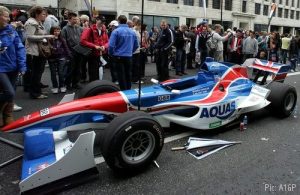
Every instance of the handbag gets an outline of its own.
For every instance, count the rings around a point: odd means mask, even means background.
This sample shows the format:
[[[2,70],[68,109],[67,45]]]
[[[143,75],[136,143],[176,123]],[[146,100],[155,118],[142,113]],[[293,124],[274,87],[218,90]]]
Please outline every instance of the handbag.
[[[39,56],[46,58],[50,57],[52,53],[52,47],[49,41],[45,39],[43,41],[38,43]]]
[[[76,52],[87,57],[89,57],[92,53],[93,49],[90,48],[82,45],[80,43],[73,47],[73,48]],[[92,34],[91,34],[92,36],[93,41],[94,39],[93,30],[90,28],[88,29],[90,29]]]
[[[83,55],[87,57],[91,55],[92,53],[92,49],[88,47],[84,46],[80,44],[77,45],[72,48],[78,53]]]

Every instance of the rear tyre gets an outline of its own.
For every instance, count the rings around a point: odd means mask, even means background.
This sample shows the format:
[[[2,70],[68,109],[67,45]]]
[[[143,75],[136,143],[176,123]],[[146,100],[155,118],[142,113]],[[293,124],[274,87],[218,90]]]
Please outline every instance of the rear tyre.
[[[150,115],[144,112],[138,111],[129,111],[117,117],[107,126],[101,139],[100,146],[103,156],[108,166],[118,173],[121,174],[127,174],[131,175],[142,171],[154,161],[157,158],[161,151],[164,143],[164,135],[163,130],[159,123]]]
[[[120,89],[117,85],[112,82],[104,80],[97,80],[88,84],[83,88],[82,88],[78,94],[78,99],[82,98],[89,97],[102,94],[115,92],[120,91]]]
[[[284,83],[274,82],[272,82],[266,87],[271,90],[271,91],[267,99],[267,100],[271,102],[269,108],[272,112],[273,113],[282,118],[284,118],[290,116],[294,109],[296,105],[297,101],[297,96],[296,89],[292,86],[288,85]]]

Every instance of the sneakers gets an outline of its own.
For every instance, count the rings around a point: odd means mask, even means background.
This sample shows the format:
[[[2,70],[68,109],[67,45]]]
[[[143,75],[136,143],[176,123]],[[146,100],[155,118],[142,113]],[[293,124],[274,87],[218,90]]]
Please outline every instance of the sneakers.
[[[23,108],[14,103],[13,107],[13,111],[21,111]]]
[[[139,84],[139,81],[135,81],[132,83],[136,84]],[[141,80],[141,84],[143,84],[145,82]]]
[[[66,89],[67,91],[66,87],[61,87],[60,90],[61,93],[66,93]]]
[[[53,94],[58,94],[58,88],[52,88],[51,90]]]
[[[38,96],[33,99],[47,99],[49,97],[47,96],[42,94]]]
[[[119,82],[117,81],[113,82],[117,85],[119,85]]]

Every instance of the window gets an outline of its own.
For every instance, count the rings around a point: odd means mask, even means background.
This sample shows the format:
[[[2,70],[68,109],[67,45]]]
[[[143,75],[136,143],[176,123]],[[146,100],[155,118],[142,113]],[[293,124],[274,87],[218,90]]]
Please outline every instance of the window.
[[[285,9],[284,16],[284,18],[288,18],[288,16],[289,10],[287,9]]]
[[[268,15],[268,11],[269,7],[268,5],[264,5],[263,10],[263,15],[267,16]]]
[[[243,0],[242,5],[242,12],[244,12],[244,13],[248,10],[246,9],[247,7],[247,1],[245,0]]]
[[[299,15],[300,17],[300,12],[298,11],[296,11],[296,19],[299,20],[300,19]]]
[[[296,11],[292,10],[291,9],[290,15],[290,19],[294,19],[294,12]]]
[[[188,5],[193,6],[194,4],[194,0],[184,0],[184,5]]]
[[[294,0],[292,0],[291,6],[294,7]]]
[[[278,8],[278,17],[282,18],[280,17],[282,17],[282,13],[283,9],[282,8]]]
[[[167,4],[168,3],[178,4],[178,0],[167,0]]]
[[[212,4],[212,8],[216,9],[220,9],[221,8],[221,4],[220,0],[213,0]]]
[[[203,7],[203,4],[204,0],[200,0],[199,1],[199,7]],[[208,6],[208,0],[205,0],[206,2],[206,9]]]
[[[232,9],[232,0],[225,0],[225,10],[227,10],[231,11]]]
[[[279,0],[279,4],[282,4],[282,0]]]
[[[255,3],[255,14],[260,15],[261,11],[261,4],[257,3]]]
[[[289,3],[289,0],[286,0],[286,4],[288,7]]]
[[[300,8],[300,0],[297,0],[297,8]]]

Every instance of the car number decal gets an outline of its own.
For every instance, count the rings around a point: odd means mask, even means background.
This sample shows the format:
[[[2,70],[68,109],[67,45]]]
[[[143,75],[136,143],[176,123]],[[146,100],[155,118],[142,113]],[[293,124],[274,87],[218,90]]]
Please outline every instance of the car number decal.
[[[158,102],[167,101],[171,100],[170,99],[170,95],[161,95],[163,96],[158,96]]]
[[[45,108],[45,109],[40,110],[40,116],[45,116],[49,114],[50,114],[50,109],[49,108]]]

